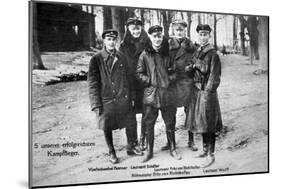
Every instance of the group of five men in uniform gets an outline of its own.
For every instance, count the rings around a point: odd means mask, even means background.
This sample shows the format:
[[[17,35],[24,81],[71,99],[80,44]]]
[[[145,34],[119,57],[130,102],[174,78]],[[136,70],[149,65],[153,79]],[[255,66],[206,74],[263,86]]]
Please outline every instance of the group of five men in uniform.
[[[184,107],[186,118],[185,124],[188,129],[188,146],[193,152],[198,150],[194,143],[193,133],[202,133],[203,143],[203,150],[194,157],[206,157],[206,162],[202,163],[203,167],[209,166],[214,162],[215,134],[221,127],[221,114],[216,90],[220,82],[221,67],[219,58],[213,46],[209,44],[211,29],[209,25],[198,25],[196,29],[200,45],[197,49],[185,35],[187,25],[184,21],[176,20],[172,23],[175,36],[169,40],[163,37],[163,28],[158,25],[151,26],[148,30],[148,35],[144,30],[142,21],[134,18],[129,18],[126,24],[127,31],[118,51],[116,47],[118,32],[112,29],[105,30],[102,35],[104,47],[100,52],[93,56],[90,62],[88,75],[91,110],[96,113],[99,127],[104,131],[105,140],[109,150],[109,160],[112,164],[118,162],[113,143],[112,130],[126,128],[127,144],[127,155],[142,155],[145,148],[147,152],[142,162],[146,162],[153,158],[154,136],[154,127],[160,110],[166,127],[167,143],[161,150],[169,150],[172,157],[178,160],[182,158],[176,151],[175,128],[177,107]],[[138,143],[136,113],[142,113],[140,142]]]

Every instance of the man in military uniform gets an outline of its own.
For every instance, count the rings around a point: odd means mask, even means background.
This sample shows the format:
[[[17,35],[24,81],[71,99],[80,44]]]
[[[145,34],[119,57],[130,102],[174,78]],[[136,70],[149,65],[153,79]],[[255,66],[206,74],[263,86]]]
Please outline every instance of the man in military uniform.
[[[113,143],[112,130],[126,128],[126,133],[128,145],[127,146],[127,151],[128,155],[144,155],[137,147],[138,142],[137,139],[137,124],[135,115],[132,110],[133,108],[135,96],[133,86],[128,74],[128,64],[125,55],[115,49],[118,34],[117,30],[110,29],[104,31],[102,35],[104,47],[100,52],[93,56],[90,62],[88,77],[90,102],[92,111],[94,111],[97,116],[98,123],[98,127],[104,131],[105,140],[109,150],[109,161],[114,164],[119,162],[117,158]]]
[[[194,88],[193,75],[193,70],[191,69],[192,65],[192,56],[195,50],[195,47],[191,41],[191,40],[186,37],[186,31],[187,23],[182,20],[174,20],[172,24],[173,31],[175,36],[169,40],[170,55],[172,58],[173,64],[175,68],[176,78],[173,87],[174,92],[175,90],[176,107],[184,107],[187,118],[188,115],[188,108]],[[188,134],[188,148],[193,151],[197,151],[199,149],[195,146],[193,133],[189,131]],[[163,150],[168,150],[170,145],[168,142],[167,145],[161,148]]]
[[[218,97],[217,92],[217,88],[219,87],[221,74],[221,64],[220,59],[215,49],[209,42],[210,37],[211,29],[209,25],[198,25],[196,29],[198,36],[200,46],[195,53],[193,59],[193,68],[195,72],[194,77],[196,89],[194,97],[190,105],[189,110],[189,115],[187,120],[186,125],[191,132],[200,133],[202,134],[203,144],[203,151],[195,155],[196,158],[206,158],[206,161],[200,166],[207,167],[211,165],[215,162],[215,155],[214,157],[215,148],[216,132],[222,128],[222,121]]]
[[[150,40],[149,40],[148,36],[143,27],[143,23],[141,20],[134,18],[129,18],[127,21],[126,26],[126,30],[123,41],[121,42],[119,51],[120,50],[127,57],[128,61],[129,68],[129,72],[131,76],[131,78],[130,78],[133,82],[134,87],[136,96],[135,101],[135,107],[134,111],[136,114],[139,113],[143,113],[143,106],[142,102],[143,98],[143,88],[139,81],[137,80],[136,75],[136,69],[138,60],[140,55],[145,48],[148,44]],[[143,152],[146,148],[145,137],[145,128],[142,123],[143,121],[141,121],[141,131],[139,143],[141,149]],[[142,120],[143,120],[143,116],[142,115]]]
[[[146,156],[143,160],[143,162],[147,162],[153,157],[154,135],[154,128],[157,117],[160,109],[164,121],[166,126],[166,130],[167,136],[170,146],[170,155],[176,159],[181,159],[181,157],[177,154],[176,150],[175,141],[175,130],[176,112],[176,108],[174,105],[171,94],[170,85],[175,78],[172,68],[172,63],[170,59],[169,52],[168,40],[165,38],[163,38],[162,27],[158,25],[150,27],[148,31],[151,42],[145,50],[141,53],[138,63],[136,73],[137,73],[137,77],[144,87],[144,93],[143,102],[144,106],[143,121],[145,128],[147,143],[147,152]]]

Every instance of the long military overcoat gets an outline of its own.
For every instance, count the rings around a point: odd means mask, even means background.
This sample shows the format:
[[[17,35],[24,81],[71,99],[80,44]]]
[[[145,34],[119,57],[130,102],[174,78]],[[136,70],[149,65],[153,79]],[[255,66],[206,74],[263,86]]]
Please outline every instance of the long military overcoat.
[[[210,133],[214,133],[218,131],[222,128],[222,121],[220,107],[217,92],[217,88],[219,87],[221,74],[221,64],[220,59],[213,46],[209,44],[202,48],[204,49],[199,48],[194,55],[193,60],[195,64],[194,66],[195,68],[194,82],[195,82],[196,89],[192,98],[193,99],[189,108],[189,115],[186,120],[186,127],[191,131],[197,133],[204,133],[208,132]]]
[[[130,82],[128,72],[128,67],[127,60],[124,54],[118,51],[117,52],[112,64],[111,69],[106,65],[106,61],[108,56],[104,48],[102,51],[93,56],[90,62],[89,67],[88,77],[89,91],[91,110],[100,107],[102,108],[102,115],[97,115],[98,123],[98,128],[105,130],[109,129],[110,130],[127,127],[128,125],[132,125],[136,124],[135,115],[132,110],[132,106],[131,101],[134,99],[133,86]]]
[[[188,38],[184,38],[182,42],[180,44],[177,39],[173,38],[172,37],[169,41],[170,55],[172,58],[173,64],[175,68],[176,78],[176,79],[173,86],[173,90],[175,90],[175,102],[177,107],[188,106],[189,103],[191,99],[191,95],[194,89],[193,74],[193,70],[188,71],[187,72],[186,67],[192,65],[192,56],[195,50],[195,46],[192,43]]]

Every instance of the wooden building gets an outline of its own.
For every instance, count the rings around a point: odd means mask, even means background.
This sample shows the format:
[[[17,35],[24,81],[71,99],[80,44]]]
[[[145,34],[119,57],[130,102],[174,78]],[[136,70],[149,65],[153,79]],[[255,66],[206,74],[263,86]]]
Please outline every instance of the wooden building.
[[[65,4],[38,3],[37,3],[36,4],[36,15],[33,19],[38,19],[34,22],[38,25],[34,28],[37,29],[37,34],[40,51],[71,51],[86,50],[91,47],[95,46],[95,15],[86,12],[76,6]]]

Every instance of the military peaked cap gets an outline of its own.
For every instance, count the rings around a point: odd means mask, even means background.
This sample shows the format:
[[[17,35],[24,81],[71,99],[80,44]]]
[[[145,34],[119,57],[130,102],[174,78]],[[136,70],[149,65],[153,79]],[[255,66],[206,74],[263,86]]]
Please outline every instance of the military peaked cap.
[[[155,26],[151,26],[148,30],[148,33],[151,34],[155,32],[162,32],[163,28],[162,27],[158,25],[153,25]]]
[[[174,25],[178,25],[177,24],[184,26],[182,27],[187,27],[187,23],[185,21],[181,20],[177,20],[179,19],[175,20],[171,23]]]
[[[104,30],[104,33],[103,31],[102,35],[103,40],[105,37],[117,37],[118,35],[118,34],[117,30],[111,29],[106,29],[108,30]]]
[[[203,31],[201,30],[211,32],[212,31],[211,27],[207,24],[199,24],[196,29],[197,33],[200,31]]]
[[[140,20],[136,18],[129,18],[126,23],[126,27],[127,26],[131,24],[134,25],[138,25],[142,26],[143,24],[144,23]]]

